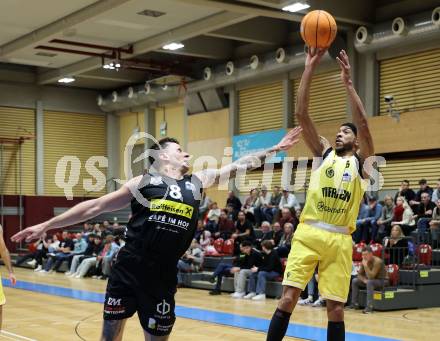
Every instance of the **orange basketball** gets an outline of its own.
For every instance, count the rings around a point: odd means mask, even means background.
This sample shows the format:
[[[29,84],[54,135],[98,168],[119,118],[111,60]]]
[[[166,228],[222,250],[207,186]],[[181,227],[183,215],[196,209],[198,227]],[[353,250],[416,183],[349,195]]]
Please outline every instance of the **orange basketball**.
[[[325,11],[321,10],[315,10],[310,12],[302,19],[300,31],[302,37],[305,42],[309,47],[320,48],[327,48],[331,45],[335,38],[337,33],[337,25],[335,20],[332,15]]]

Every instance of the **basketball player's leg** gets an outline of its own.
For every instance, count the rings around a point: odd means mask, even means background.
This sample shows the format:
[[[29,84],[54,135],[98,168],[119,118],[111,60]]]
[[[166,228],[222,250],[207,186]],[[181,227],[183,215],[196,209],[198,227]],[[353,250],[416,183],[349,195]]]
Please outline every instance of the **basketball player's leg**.
[[[2,317],[3,305],[0,305],[0,332],[2,329],[2,319],[3,321]]]
[[[104,320],[102,332],[101,337],[101,341],[121,341],[123,335],[124,329],[127,319],[122,319],[120,320]]]
[[[327,340],[332,341],[345,341],[345,334],[344,311],[344,304],[345,303],[331,300],[327,300],[326,303],[327,309],[328,321]]]
[[[167,341],[169,339],[169,335],[161,336],[157,336],[149,334],[148,332],[144,330],[144,333],[145,341]]]

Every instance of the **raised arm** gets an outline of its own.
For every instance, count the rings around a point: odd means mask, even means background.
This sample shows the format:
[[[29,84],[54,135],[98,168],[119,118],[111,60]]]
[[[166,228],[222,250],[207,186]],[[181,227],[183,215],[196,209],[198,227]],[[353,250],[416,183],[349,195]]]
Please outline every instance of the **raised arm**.
[[[133,197],[132,188],[136,186],[140,183],[142,176],[139,176],[129,181],[116,191],[105,195],[99,198],[85,201],[76,205],[60,215],[42,223],[27,228],[11,237],[11,241],[18,242],[24,239],[28,241],[39,238],[43,233],[51,229],[66,227],[86,221],[103,213],[117,210],[126,207],[130,202]]]
[[[372,137],[368,125],[367,117],[364,106],[353,85],[351,77],[351,69],[348,56],[344,50],[342,50],[337,60],[341,69],[341,79],[346,89],[350,103],[352,112],[353,122],[357,127],[358,131],[359,149],[359,155],[362,160],[374,155],[374,147]]]
[[[306,58],[305,67],[300,83],[297,96],[297,101],[295,113],[298,121],[303,130],[304,140],[306,144],[312,152],[314,156],[321,157],[324,151],[322,143],[315,126],[309,115],[310,88],[311,86],[313,73],[320,61],[326,50],[317,50],[310,47]]]
[[[238,170],[243,169],[247,170],[260,167],[265,161],[266,157],[270,156],[270,155],[279,151],[286,151],[299,141],[299,136],[302,130],[301,127],[295,127],[286,134],[279,143],[266,150],[252,154],[247,155],[239,159],[234,162],[219,169],[207,169],[194,173],[202,182],[205,188],[217,183],[224,181],[227,181],[231,178],[235,177]]]

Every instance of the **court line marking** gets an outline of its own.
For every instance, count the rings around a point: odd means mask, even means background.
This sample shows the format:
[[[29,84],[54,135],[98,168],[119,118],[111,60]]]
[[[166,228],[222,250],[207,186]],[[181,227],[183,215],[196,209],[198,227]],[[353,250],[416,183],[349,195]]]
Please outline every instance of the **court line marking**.
[[[189,319],[233,327],[261,332],[266,332],[271,321],[263,318],[235,314],[215,311],[198,308],[181,306],[176,306],[176,316]],[[3,285],[8,288],[26,290],[46,294],[102,304],[105,298],[105,294],[95,292],[75,289],[45,284],[36,283],[24,281],[18,281],[15,287],[11,286],[8,280],[3,279]],[[326,328],[295,323],[290,323],[286,335],[287,336],[305,339],[323,341],[327,340],[327,332]],[[357,333],[346,332],[346,341],[396,341],[396,339]]]
[[[26,337],[21,335],[6,331],[7,330],[1,330],[0,332],[1,334],[5,334],[4,336],[9,338],[14,337],[18,338],[20,340],[33,341],[37,341],[37,340],[29,338]],[[15,340],[17,339],[12,339]]]

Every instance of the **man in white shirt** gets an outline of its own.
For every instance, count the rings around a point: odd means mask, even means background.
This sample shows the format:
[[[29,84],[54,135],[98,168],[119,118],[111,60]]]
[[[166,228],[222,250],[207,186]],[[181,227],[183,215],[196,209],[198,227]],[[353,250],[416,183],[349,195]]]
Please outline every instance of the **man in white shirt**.
[[[286,208],[292,209],[293,208],[296,212],[296,210],[301,209],[300,205],[294,194],[290,193],[287,189],[283,189],[282,194],[281,201],[280,199],[279,209]]]

